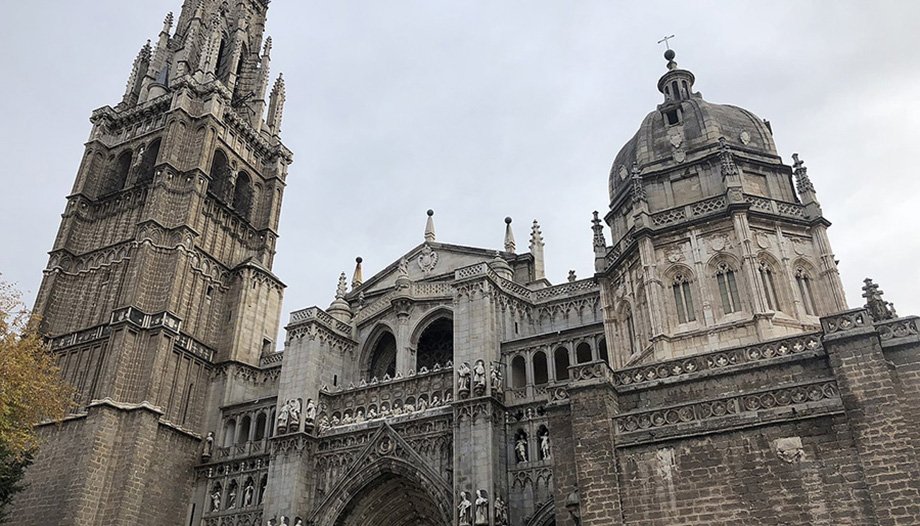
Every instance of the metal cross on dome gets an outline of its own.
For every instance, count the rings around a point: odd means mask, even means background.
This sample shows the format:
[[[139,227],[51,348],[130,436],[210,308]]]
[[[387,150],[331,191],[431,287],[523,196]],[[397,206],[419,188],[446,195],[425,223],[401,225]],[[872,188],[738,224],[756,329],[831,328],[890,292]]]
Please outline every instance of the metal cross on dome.
[[[667,49],[671,49],[669,47],[669,40],[675,37],[673,34],[669,36],[666,36],[657,42],[658,44],[665,43]]]

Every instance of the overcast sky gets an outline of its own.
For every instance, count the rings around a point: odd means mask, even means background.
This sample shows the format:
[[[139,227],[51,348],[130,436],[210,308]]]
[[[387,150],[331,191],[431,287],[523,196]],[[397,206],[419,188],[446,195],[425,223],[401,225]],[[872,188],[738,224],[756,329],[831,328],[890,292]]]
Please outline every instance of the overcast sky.
[[[501,249],[505,216],[512,216],[519,252],[526,252],[531,221],[539,219],[546,239],[547,274],[553,283],[563,282],[570,268],[583,278],[593,273],[590,212],[607,210],[607,177],[614,155],[661,100],[655,82],[666,69],[659,38],[672,34],[679,65],[696,73],[696,87],[709,102],[738,104],[771,121],[779,151],[788,163],[793,152],[802,154],[823,206],[851,307],[860,306],[862,278],[873,276],[901,314],[920,313],[920,245],[917,235],[920,182],[916,159],[920,140],[920,2],[897,1],[641,2],[534,0],[508,1],[330,1],[276,0],[271,3],[267,33],[274,39],[272,70],[285,75],[288,96],[282,136],[295,155],[285,196],[275,271],[286,284],[283,323],[290,311],[331,302],[339,271],[353,272],[355,255],[364,257],[367,278],[422,241],[426,209],[434,208],[438,241]],[[136,52],[148,38],[155,40],[166,12],[180,9],[181,0],[8,0],[0,20],[2,125],[0,140],[5,188],[0,194],[0,271],[33,301],[90,128],[88,118],[94,108],[119,102]]]

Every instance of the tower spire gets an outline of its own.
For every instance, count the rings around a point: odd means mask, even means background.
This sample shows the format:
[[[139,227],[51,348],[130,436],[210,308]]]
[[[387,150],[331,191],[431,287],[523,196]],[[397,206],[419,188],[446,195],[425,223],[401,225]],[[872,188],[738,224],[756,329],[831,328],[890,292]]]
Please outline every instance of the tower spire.
[[[271,92],[269,105],[267,126],[272,135],[276,135],[280,134],[284,106],[286,98],[285,91],[285,85],[283,76],[280,72]]]
[[[148,69],[150,64],[151,54],[151,41],[147,40],[140,50],[133,64],[132,71],[129,77],[122,103],[129,106],[132,106],[137,103],[143,79],[143,76]]]
[[[540,226],[537,220],[534,219],[531,232],[529,247],[534,259],[534,281],[545,280],[544,242]]]

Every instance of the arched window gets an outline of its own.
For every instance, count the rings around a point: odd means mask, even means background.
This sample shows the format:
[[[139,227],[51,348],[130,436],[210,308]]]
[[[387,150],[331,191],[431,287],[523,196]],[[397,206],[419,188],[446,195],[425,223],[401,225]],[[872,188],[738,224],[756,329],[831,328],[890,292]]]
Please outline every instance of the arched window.
[[[765,294],[768,308],[772,310],[781,310],[776,292],[775,284],[771,266],[765,260],[760,260],[758,266],[759,273]]]
[[[607,350],[606,338],[601,338],[598,343],[598,348],[599,358],[609,365],[610,365],[609,359],[608,348]]]
[[[534,385],[540,385],[548,383],[549,379],[548,374],[548,366],[546,354],[540,350],[533,354],[533,361]]]
[[[674,278],[672,285],[672,290],[674,295],[678,319],[679,323],[686,323],[691,321],[695,321],[695,313],[694,309],[691,289],[689,280],[682,274],[677,274]]]
[[[247,415],[242,419],[238,428],[237,435],[236,443],[239,444],[245,443],[249,440],[249,436],[251,424],[251,418]]]
[[[256,419],[256,427],[254,437],[256,441],[264,439],[266,434],[267,418],[265,412],[260,412]]]
[[[224,431],[224,438],[223,443],[224,447],[228,447],[232,445],[234,441],[236,429],[236,423],[235,419],[230,419],[225,422]]]
[[[559,347],[554,352],[555,379],[558,381],[569,379],[569,373],[568,369],[570,364],[569,351],[564,347]]]
[[[240,172],[237,177],[234,188],[234,194],[232,206],[240,216],[248,220],[249,219],[253,203],[253,190],[251,178],[246,172]]]
[[[215,70],[215,74],[218,79],[225,82],[231,70],[230,62],[232,54],[232,50],[227,44],[226,39],[222,37],[218,51],[218,58]]]
[[[592,361],[592,353],[590,345],[585,342],[581,342],[576,348],[576,361],[578,364],[585,363]]]
[[[222,150],[217,150],[214,155],[209,175],[211,180],[208,187],[208,191],[223,202],[227,201],[228,194],[231,188],[229,160]]]
[[[520,356],[515,356],[512,361],[512,387],[516,389],[525,387],[527,382],[526,373],[526,365],[524,357]]]
[[[136,175],[135,175],[137,184],[148,184],[153,180],[157,160],[159,153],[162,140],[158,138],[150,143],[147,147],[143,149],[143,153]]]
[[[453,320],[448,318],[439,318],[426,327],[419,338],[417,349],[416,370],[426,367],[430,370],[436,364],[444,365],[449,361],[453,361]]]
[[[132,163],[133,153],[130,149],[119,155],[117,159],[113,159],[109,167],[107,174],[100,191],[100,196],[106,195],[120,190],[124,188]]]
[[[795,270],[795,276],[804,307],[807,315],[817,315],[817,310],[815,306],[810,277],[806,269],[800,267]]]
[[[718,266],[716,276],[721,298],[724,314],[728,314],[740,311],[741,306],[734,272],[727,264],[723,263]]]
[[[395,337],[388,331],[384,331],[378,338],[373,350],[367,379],[370,380],[374,378],[383,379],[387,374],[391,378],[395,376],[396,372],[396,353],[397,349]]]

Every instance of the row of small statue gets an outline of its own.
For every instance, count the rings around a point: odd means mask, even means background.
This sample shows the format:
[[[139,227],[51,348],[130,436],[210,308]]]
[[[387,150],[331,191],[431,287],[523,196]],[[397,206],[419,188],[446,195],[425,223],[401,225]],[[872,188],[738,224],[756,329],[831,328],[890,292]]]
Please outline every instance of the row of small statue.
[[[378,379],[375,375],[370,381],[363,379],[356,386],[352,381],[345,390],[352,390],[366,387],[393,380],[404,379],[402,372],[396,372],[392,378],[387,372],[382,379]],[[428,367],[422,366],[417,372],[414,370],[409,370],[405,376],[406,379],[417,375],[423,375],[432,372],[437,372],[441,370],[442,366],[436,362],[429,371]],[[344,389],[339,385],[333,390],[329,388],[328,384],[324,384],[320,390],[324,392],[340,392]],[[452,361],[448,360],[443,369],[449,369],[453,367]]]
[[[226,506],[222,508],[222,503],[223,497],[221,485],[219,483],[214,485],[214,489],[210,496],[211,502],[211,512],[219,511],[223,509],[230,510],[237,508],[237,488],[235,484],[231,485],[227,497]],[[241,506],[243,508],[247,508],[254,505],[255,488],[252,479],[249,479],[246,486],[243,491],[243,496]],[[263,504],[260,497],[259,505]],[[264,495],[264,481],[263,483],[263,497]]]
[[[480,359],[471,368],[468,362],[461,363],[457,369],[458,381],[458,392],[462,394],[468,394],[472,388],[473,392],[481,396],[485,391],[487,383],[485,365],[484,361]],[[490,366],[489,379],[493,392],[499,393],[502,392],[503,380],[503,376],[500,368],[493,362]]]
[[[457,509],[459,522],[459,526],[485,526],[490,524],[489,517],[489,501],[487,492],[481,489],[476,491],[476,498],[474,502],[470,502],[470,495],[467,491],[460,492],[460,501]],[[506,503],[502,500],[500,496],[496,496],[494,503],[495,522],[495,526],[509,526],[508,511]]]
[[[522,431],[517,435],[514,449],[518,464],[530,461],[526,434]],[[543,430],[538,436],[540,448],[541,460],[547,460],[551,458],[551,447],[549,434],[548,430]]]
[[[266,521],[266,526],[304,526],[303,520],[299,517],[295,517],[293,525],[291,525],[290,519],[283,515],[278,518],[271,518]]]
[[[302,400],[298,398],[287,400],[282,406],[278,412],[277,421],[277,431],[279,435],[288,432],[295,432],[299,431],[302,405]],[[316,417],[317,408],[315,403],[312,399],[308,399],[303,412],[305,427],[313,427]]]
[[[426,411],[427,409],[449,404],[452,401],[450,393],[446,393],[443,402],[437,394],[433,394],[430,405],[424,398],[420,398],[417,405],[410,403],[405,404],[392,410],[383,407],[379,413],[372,407],[368,411],[365,416],[363,409],[357,409],[354,416],[348,415],[340,420],[335,414],[330,420],[326,415],[322,415],[319,422],[319,428],[320,434],[334,427],[341,426],[345,426],[355,424],[413,413]]]

